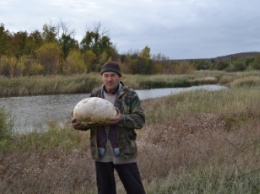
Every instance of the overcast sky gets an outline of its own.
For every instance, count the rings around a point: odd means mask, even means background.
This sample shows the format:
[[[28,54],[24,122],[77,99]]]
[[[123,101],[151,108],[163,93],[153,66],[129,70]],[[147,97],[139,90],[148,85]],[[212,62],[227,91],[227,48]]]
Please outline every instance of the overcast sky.
[[[260,51],[260,0],[250,0],[246,1],[238,0],[127,0],[33,0],[0,0],[0,23],[4,24],[6,30],[11,32],[24,31],[30,33],[36,30],[42,31],[43,24],[49,24],[56,25],[61,21],[66,23],[70,29],[75,31],[75,39],[81,41],[86,31],[92,28],[97,24],[101,24],[101,28],[107,31],[112,43],[115,45],[120,54],[126,53],[130,51],[140,51],[147,45],[151,50],[151,54],[161,54],[171,59],[211,58],[241,52]]]

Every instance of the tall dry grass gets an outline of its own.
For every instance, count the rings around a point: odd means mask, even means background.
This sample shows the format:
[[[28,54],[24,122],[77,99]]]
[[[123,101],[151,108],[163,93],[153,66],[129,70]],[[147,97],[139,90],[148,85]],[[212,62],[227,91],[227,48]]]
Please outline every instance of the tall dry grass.
[[[239,85],[237,78],[229,82],[230,88],[226,90],[214,91],[206,91],[202,90],[182,93],[162,98],[141,101],[147,117],[145,127],[137,131],[138,135],[137,139],[139,150],[138,163],[147,194],[196,193],[260,193],[260,99],[260,88],[258,84],[242,84],[248,80],[239,74]],[[40,134],[36,133],[20,136],[13,136],[12,140],[6,149],[0,154],[0,193],[96,193],[94,166],[89,151],[89,133],[76,131],[68,124],[66,128],[61,128],[57,125],[50,123],[50,130]],[[121,182],[116,174],[118,193],[125,193]],[[221,75],[218,79],[223,79],[225,75]],[[253,80],[259,80],[255,76]]]
[[[12,77],[14,78],[0,77],[0,97],[16,96],[39,95],[57,94],[72,93],[86,93],[90,92],[93,88],[98,86],[101,84],[100,73],[89,73],[87,74],[78,74],[67,76],[62,75],[42,76]],[[235,73],[231,73],[219,71],[195,71],[188,74],[170,75],[172,74],[150,75],[139,75],[123,74],[122,81],[132,88],[137,89],[163,88],[168,87],[187,87],[195,85],[214,84],[228,85],[235,80],[242,80],[251,77],[247,84],[256,83],[256,79],[260,76],[260,72],[256,71]]]
[[[79,74],[81,75],[64,76],[60,75],[46,76],[36,76],[18,77],[10,78],[4,77],[0,77],[0,97],[17,96],[40,95],[54,94],[77,93],[89,92],[95,87],[101,83],[96,74]]]
[[[146,101],[144,104],[150,119],[146,126],[144,131],[140,132],[141,138],[140,142],[141,152],[139,155],[139,160],[142,176],[146,182],[147,193],[259,193],[260,175],[260,102],[259,97],[260,91],[259,87],[248,89],[235,89],[213,92],[208,92],[202,91],[185,93],[152,101]]]

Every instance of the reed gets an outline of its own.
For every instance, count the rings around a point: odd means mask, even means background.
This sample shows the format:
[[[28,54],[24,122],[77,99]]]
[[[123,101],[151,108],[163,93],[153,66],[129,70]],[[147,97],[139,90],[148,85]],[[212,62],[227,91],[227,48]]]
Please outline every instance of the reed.
[[[96,73],[90,73],[86,74],[79,74],[67,76],[62,75],[42,76],[14,77],[15,78],[0,77],[0,97],[16,96],[39,95],[74,93],[88,93],[95,87],[99,86],[101,82],[100,74]],[[135,89],[165,88],[166,87],[189,87],[194,85],[215,84],[228,85],[236,80],[238,85],[239,84],[245,83],[247,78],[247,84],[258,85],[260,72],[256,71],[239,73],[232,73],[217,71],[196,71],[189,74],[171,75],[167,74],[159,75],[137,75],[123,74],[122,81],[127,85]]]
[[[78,93],[89,92],[96,86],[102,82],[98,78],[97,80],[96,74],[80,74],[82,75],[64,76],[59,75],[53,76],[40,76],[20,77],[12,78],[0,77],[0,97],[13,96],[18,96],[39,95],[55,94],[74,93]]]

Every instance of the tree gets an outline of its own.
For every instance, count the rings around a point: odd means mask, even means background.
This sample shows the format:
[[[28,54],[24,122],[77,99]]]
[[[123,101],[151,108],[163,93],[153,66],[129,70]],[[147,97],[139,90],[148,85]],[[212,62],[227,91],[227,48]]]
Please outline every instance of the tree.
[[[246,68],[246,66],[244,62],[242,61],[235,61],[233,64],[233,71],[244,71]]]
[[[5,56],[1,56],[0,65],[0,74],[5,76],[10,77],[17,76],[15,75],[16,71],[16,67],[17,59],[13,56],[7,56],[3,55]]]
[[[98,69],[96,67],[97,61],[97,57],[95,53],[91,50],[88,50],[83,53],[84,63],[88,66],[90,71],[97,71]]]
[[[195,62],[196,64],[196,69],[199,70],[208,70],[210,67],[210,65],[208,61],[204,60],[199,60]]]
[[[55,27],[50,24],[51,25],[44,24],[43,27],[43,32],[42,34],[44,42],[57,42],[57,37],[56,39],[57,34],[57,30],[56,27]]]
[[[43,72],[43,66],[38,63],[33,59],[31,58],[33,57],[27,56],[24,56],[20,57],[18,62],[19,66],[24,68],[23,75],[29,76],[34,75],[42,74]]]
[[[223,70],[227,68],[228,68],[229,64],[228,62],[224,61],[220,61],[217,65],[216,69],[219,70]]]
[[[23,54],[33,56],[35,55],[35,51],[41,46],[42,46],[43,42],[43,38],[41,32],[40,32],[37,30],[36,30],[29,34],[29,36],[27,38],[25,48],[25,53]]]
[[[74,34],[75,34],[74,30],[70,30],[68,24],[64,22],[61,21],[58,25],[57,29],[58,41],[61,46],[63,58],[65,60],[68,55],[70,52],[71,51],[75,49],[79,49],[79,46],[78,41],[73,38]]]
[[[147,46],[145,46],[145,48],[140,52],[139,56],[144,59],[148,61],[149,60],[151,59],[150,50],[151,49]]]
[[[260,70],[260,55],[257,55],[254,60],[252,65],[252,69],[256,70]]]
[[[101,32],[100,27],[101,29],[101,25],[99,24],[92,30],[87,31],[85,35],[80,44],[82,52],[86,53],[85,52],[90,50],[96,55],[98,64],[101,65],[103,60],[104,62],[104,56],[106,56],[107,60],[112,57],[113,61],[117,55],[117,53],[109,37],[106,33],[107,32]],[[98,68],[93,68],[96,69]]]
[[[173,72],[173,62],[167,57],[159,53],[160,54],[157,54],[152,56],[152,60],[154,64],[154,73],[157,74],[162,74],[160,73],[168,74],[172,74]]]
[[[8,30],[5,30],[4,24],[1,23],[0,26],[0,56],[6,54],[7,44],[9,34],[10,34]]]
[[[68,57],[69,52],[75,49],[78,49],[79,48],[78,43],[75,39],[73,39],[70,35],[62,34],[61,38],[59,39],[59,43],[61,46],[62,53],[63,59],[66,59],[67,55]]]
[[[70,74],[83,73],[87,71],[87,66],[85,65],[83,57],[80,51],[78,50],[74,50],[72,51],[71,51],[66,59],[64,70],[63,72],[67,73],[65,74]]]
[[[41,46],[36,52],[37,58],[38,63],[42,65],[43,67],[43,73],[46,74],[56,74],[61,72],[60,66],[61,50],[60,46],[57,43],[53,42],[49,42],[51,43],[46,43]]]
[[[25,50],[26,41],[28,34],[26,31],[19,31],[17,32],[12,34],[9,40],[9,47],[10,51],[9,49],[10,54],[16,56],[18,58],[24,54]]]
[[[150,52],[150,48],[148,46],[144,46],[146,47],[140,52],[139,57],[142,59],[140,60],[139,61],[143,67],[142,70],[143,71],[138,73],[145,74],[149,74],[154,73],[154,69],[153,64],[151,58]]]

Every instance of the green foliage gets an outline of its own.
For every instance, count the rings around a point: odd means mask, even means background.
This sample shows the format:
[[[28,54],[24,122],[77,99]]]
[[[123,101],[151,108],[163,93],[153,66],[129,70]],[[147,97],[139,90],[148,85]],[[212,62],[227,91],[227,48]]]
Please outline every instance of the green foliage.
[[[256,70],[260,70],[260,55],[257,55],[254,60],[252,65],[252,69]]]
[[[5,29],[4,24],[1,23],[0,26],[0,56],[6,54],[7,46],[7,41],[9,32],[6,30]]]
[[[43,27],[43,31],[42,35],[44,42],[48,43],[49,42],[57,42],[57,28],[55,26],[44,24]]]
[[[61,21],[58,25],[57,28],[58,40],[60,47],[61,45],[63,59],[65,60],[69,54],[72,50],[79,50],[79,48],[78,41],[73,38],[72,36],[74,35],[74,31],[69,29],[68,25],[64,22]]]
[[[199,70],[206,70],[210,69],[210,63],[208,61],[204,60],[200,60],[195,62],[196,64],[196,69]]]
[[[116,52],[110,39],[108,35],[105,34],[107,33],[101,32],[101,26],[99,23],[93,30],[87,31],[85,35],[80,44],[82,52],[86,53],[87,55],[86,51],[90,51],[95,55],[98,60],[98,62],[101,66],[102,65],[110,58],[112,58],[114,61],[116,58]],[[90,66],[92,71],[99,71],[99,68],[93,67],[91,64]],[[93,60],[93,56],[92,58],[89,60]]]
[[[146,80],[144,81],[140,81],[139,84],[140,87],[145,89],[154,88],[169,88],[176,87],[174,88],[185,87],[189,87],[191,86],[191,82],[187,80],[176,80],[172,81],[154,80]]]
[[[233,67],[233,71],[242,71],[246,70],[246,66],[244,62],[242,61],[236,61],[235,63],[234,61]]]
[[[76,41],[69,35],[62,34],[62,36],[60,40],[59,41],[59,42],[61,46],[63,57],[63,59],[66,59],[72,49],[78,49],[78,46]]]
[[[225,61],[220,61],[218,64],[216,69],[218,70],[222,70],[226,69],[229,65],[229,63]]]

